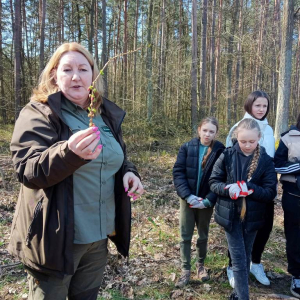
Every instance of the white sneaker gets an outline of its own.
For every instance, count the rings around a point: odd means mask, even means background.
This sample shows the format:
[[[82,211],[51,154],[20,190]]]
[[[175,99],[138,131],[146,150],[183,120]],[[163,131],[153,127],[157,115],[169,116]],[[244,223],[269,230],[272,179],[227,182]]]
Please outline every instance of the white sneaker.
[[[229,266],[227,268],[227,274],[228,280],[230,284],[230,285],[233,289],[235,287],[235,283],[234,279],[233,272],[232,268]]]
[[[261,284],[266,285],[270,285],[270,282],[266,275],[264,271],[264,268],[262,264],[256,264],[251,262],[250,267],[250,271]]]

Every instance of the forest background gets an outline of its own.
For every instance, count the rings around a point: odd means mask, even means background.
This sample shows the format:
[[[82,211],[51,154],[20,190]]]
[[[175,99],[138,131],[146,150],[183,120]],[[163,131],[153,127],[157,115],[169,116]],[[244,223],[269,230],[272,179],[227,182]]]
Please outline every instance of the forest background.
[[[114,1],[98,0],[1,0],[0,5],[0,257],[0,299],[27,299],[24,269],[5,250],[9,237],[9,230],[17,197],[18,187],[9,154],[9,143],[15,120],[23,106],[29,101],[32,90],[37,84],[40,73],[57,47],[63,42],[76,41],[87,47],[94,56],[100,69],[109,61],[102,75],[105,85],[105,96],[116,103],[127,112],[124,124],[124,134],[128,147],[130,158],[139,168],[147,192],[139,202],[133,204],[133,225],[131,258],[128,262],[119,259],[112,248],[111,263],[99,297],[114,299],[225,299],[230,290],[224,270],[226,263],[226,244],[223,232],[212,220],[208,262],[213,280],[204,285],[196,281],[184,291],[174,290],[174,283],[180,271],[178,240],[178,200],[172,182],[172,168],[180,144],[190,139],[201,118],[208,115],[214,115],[220,122],[219,140],[224,141],[230,127],[244,115],[243,103],[250,92],[259,89],[266,91],[271,97],[268,121],[275,130],[276,140],[294,122],[299,112],[300,40],[300,0],[294,0],[134,0],[118,0]],[[283,221],[279,191],[274,229],[266,251],[266,266],[272,281],[271,289],[265,288],[251,280],[253,298],[272,299],[288,293],[289,278],[287,274],[284,246]]]

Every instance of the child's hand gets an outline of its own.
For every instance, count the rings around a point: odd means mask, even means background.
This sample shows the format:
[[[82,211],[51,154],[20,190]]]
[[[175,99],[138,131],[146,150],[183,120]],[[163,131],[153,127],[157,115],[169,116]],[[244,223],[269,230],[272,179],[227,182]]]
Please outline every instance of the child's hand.
[[[190,196],[186,198],[187,203],[190,204],[190,207],[194,205],[198,204],[200,198],[192,194]]]
[[[196,201],[198,202],[193,205],[188,206],[191,208],[203,209],[206,208],[206,207],[203,202],[202,200],[204,200],[200,197],[197,197],[198,200]]]
[[[255,191],[252,189],[248,190],[248,188],[246,182],[243,181],[239,182],[241,181],[237,181],[237,183],[241,190],[240,195],[240,197],[245,197],[252,194]]]
[[[238,184],[236,183],[232,183],[234,184],[225,185],[227,186],[223,189],[229,189],[229,194],[231,199],[236,200],[240,195],[241,190]]]

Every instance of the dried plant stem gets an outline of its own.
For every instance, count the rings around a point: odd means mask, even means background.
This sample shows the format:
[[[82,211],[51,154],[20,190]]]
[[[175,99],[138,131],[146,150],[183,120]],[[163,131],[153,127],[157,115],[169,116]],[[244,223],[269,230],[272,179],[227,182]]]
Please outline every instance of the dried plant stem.
[[[90,95],[89,93],[90,100],[90,104],[88,109],[89,111],[88,117],[90,118],[89,121],[89,127],[90,127],[94,126],[93,119],[94,115],[95,117],[96,109],[94,108],[94,104],[97,100],[96,93],[98,93],[96,88],[94,86],[99,77],[104,74],[104,71],[110,62],[119,57],[122,56],[138,51],[142,48],[141,47],[134,50],[129,51],[125,53],[121,53],[113,57],[109,58],[109,59],[105,64],[95,79],[92,83],[93,84],[89,87]]]

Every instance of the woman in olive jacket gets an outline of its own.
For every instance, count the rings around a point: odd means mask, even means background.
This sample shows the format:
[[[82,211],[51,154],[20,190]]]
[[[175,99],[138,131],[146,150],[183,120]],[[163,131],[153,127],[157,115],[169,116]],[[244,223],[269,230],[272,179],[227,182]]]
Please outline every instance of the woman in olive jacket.
[[[100,81],[94,83],[97,90],[94,106],[97,110],[94,119],[94,126],[89,128],[89,119],[87,108],[90,102],[89,87],[98,74],[98,69],[91,54],[82,45],[75,43],[65,43],[58,48],[51,58],[42,74],[38,87],[34,92],[30,102],[23,108],[16,123],[11,143],[12,159],[21,187],[12,227],[9,251],[23,262],[29,274],[29,299],[78,299],[96,299],[107,258],[107,237],[111,237],[121,255],[128,256],[130,239],[131,206],[129,197],[135,193],[139,195],[144,192],[135,166],[127,160],[125,145],[122,138],[121,125],[126,113],[116,105],[101,96],[103,89]],[[99,225],[95,226],[95,219]]]

